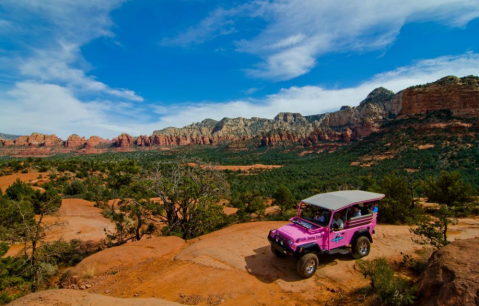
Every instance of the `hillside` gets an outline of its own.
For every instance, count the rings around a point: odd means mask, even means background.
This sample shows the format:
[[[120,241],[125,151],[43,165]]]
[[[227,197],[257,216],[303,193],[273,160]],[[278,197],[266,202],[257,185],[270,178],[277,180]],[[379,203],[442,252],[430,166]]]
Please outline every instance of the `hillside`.
[[[71,270],[63,282],[64,289],[28,295],[12,303],[12,305],[43,305],[45,299],[51,304],[57,303],[63,305],[80,305],[86,299],[92,303],[100,303],[106,305],[168,305],[172,302],[189,305],[292,305],[301,304],[356,305],[366,297],[361,294],[355,294],[356,290],[368,284],[356,267],[356,261],[347,255],[332,255],[321,257],[320,266],[315,275],[309,279],[301,279],[297,274],[294,260],[277,258],[271,253],[269,244],[266,238],[269,230],[285,224],[285,222],[255,222],[235,225],[186,242],[176,237],[158,237],[139,241],[105,250],[88,257]],[[385,256],[390,260],[401,260],[404,254],[413,255],[423,248],[412,241],[408,226],[378,225],[369,259]],[[479,234],[476,219],[462,219],[453,229],[455,233],[451,239],[460,239],[473,237]],[[92,273],[86,276],[88,270]]]
[[[0,140],[14,140],[18,138],[19,137],[21,136],[17,135],[12,135],[8,134],[0,133]]]
[[[384,88],[377,88],[355,107],[344,106],[337,112],[307,116],[296,113],[280,113],[273,119],[267,119],[254,117],[250,119],[242,118],[224,118],[219,121],[208,119],[180,128],[172,127],[156,131],[150,136],[142,135],[135,138],[127,134],[122,134],[112,140],[106,140],[94,135],[88,139],[77,135],[71,135],[65,142],[54,135],[46,135],[35,133],[29,136],[21,136],[14,140],[6,139],[0,141],[0,154],[6,156],[46,156],[62,153],[93,154],[122,151],[149,150],[153,149],[160,150],[178,146],[193,145],[209,145],[213,146],[251,142],[256,146],[274,146],[282,142],[312,148],[328,144],[345,144],[363,139],[375,132],[381,131],[384,126],[400,122],[405,119],[441,110],[448,110],[452,116],[459,118],[470,118],[479,115],[479,78],[474,76],[460,78],[449,76],[429,84],[413,86],[395,94]]]

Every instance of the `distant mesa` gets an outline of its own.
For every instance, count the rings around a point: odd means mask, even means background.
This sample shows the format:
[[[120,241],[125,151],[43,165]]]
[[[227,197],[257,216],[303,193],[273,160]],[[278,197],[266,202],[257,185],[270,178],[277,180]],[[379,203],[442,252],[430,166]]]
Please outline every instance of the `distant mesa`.
[[[208,119],[180,128],[172,127],[154,131],[152,135],[141,135],[137,137],[124,133],[111,140],[106,140],[94,135],[88,139],[74,134],[64,141],[54,135],[46,135],[35,133],[29,136],[16,136],[0,134],[0,155],[50,155],[56,153],[67,153],[74,152],[83,154],[100,153],[110,150],[150,150],[165,147],[193,145],[217,145],[225,142],[236,143],[248,140],[255,141],[257,146],[273,146],[285,142],[292,143],[306,147],[311,147],[327,143],[347,143],[361,139],[380,130],[384,123],[395,119],[402,119],[425,114],[432,111],[448,110],[451,115],[458,117],[479,117],[479,78],[474,76],[459,78],[450,75],[432,83],[410,87],[395,94],[384,87],[375,88],[357,107],[344,106],[336,112],[306,116],[296,113],[282,112],[272,119],[254,117],[250,119],[244,118],[224,118],[219,121]]]

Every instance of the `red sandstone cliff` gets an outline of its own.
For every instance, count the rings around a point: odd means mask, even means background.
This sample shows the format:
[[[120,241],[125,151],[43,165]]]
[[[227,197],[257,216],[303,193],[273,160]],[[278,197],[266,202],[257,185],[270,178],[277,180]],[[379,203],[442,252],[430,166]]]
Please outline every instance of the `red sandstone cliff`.
[[[85,145],[86,141],[85,137],[81,137],[75,134],[71,135],[70,135],[65,143],[65,147],[70,148],[76,148],[81,147]]]
[[[454,116],[467,117],[479,115],[479,78],[471,76],[462,78],[448,76],[430,84],[410,87],[396,94],[384,88],[377,88],[372,92],[356,107],[343,106],[339,111],[318,115],[306,116],[296,113],[280,113],[273,119],[267,119],[254,117],[250,119],[242,118],[224,118],[219,121],[208,119],[180,128],[172,127],[156,131],[150,136],[143,135],[135,138],[127,134],[122,134],[111,141],[94,136],[87,140],[77,135],[72,135],[64,142],[54,135],[46,135],[35,133],[29,136],[21,136],[14,140],[0,139],[0,154],[7,155],[21,154],[25,152],[46,154],[51,151],[58,152],[100,153],[115,147],[122,149],[147,148],[189,145],[216,145],[225,141],[237,143],[249,139],[256,139],[258,145],[273,146],[281,142],[292,142],[307,146],[314,146],[320,143],[339,142],[349,142],[366,137],[375,131],[379,131],[383,123],[396,117],[403,118],[424,114],[430,111],[449,109]]]
[[[459,78],[452,76],[448,76],[430,84],[411,87],[399,93],[394,102],[394,106],[397,110],[399,115],[402,117],[425,113],[429,111],[447,109],[451,111],[453,115],[461,117],[479,116],[479,78],[470,76],[470,77]]]

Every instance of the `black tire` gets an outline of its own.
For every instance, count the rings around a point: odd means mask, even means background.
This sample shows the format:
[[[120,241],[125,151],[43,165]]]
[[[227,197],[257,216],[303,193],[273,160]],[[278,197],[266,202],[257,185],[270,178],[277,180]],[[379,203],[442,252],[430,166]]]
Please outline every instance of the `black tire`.
[[[308,278],[312,277],[315,273],[317,269],[319,264],[319,260],[317,256],[316,255],[312,253],[307,253],[309,254],[306,254],[300,258],[297,264],[297,270],[299,275],[304,278]]]
[[[352,249],[352,254],[354,258],[358,259],[369,255],[371,246],[370,244],[370,240],[365,236],[360,236],[355,242]]]
[[[276,257],[283,258],[287,255],[283,253],[282,253],[277,250],[272,246],[271,247],[271,251]]]

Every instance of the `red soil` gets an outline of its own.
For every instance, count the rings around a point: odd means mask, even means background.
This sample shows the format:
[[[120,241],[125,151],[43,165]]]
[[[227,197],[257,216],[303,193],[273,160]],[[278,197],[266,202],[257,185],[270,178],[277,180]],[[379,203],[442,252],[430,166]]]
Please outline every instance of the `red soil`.
[[[0,179],[0,188],[4,191],[13,183],[14,183],[16,179],[19,179],[24,182],[29,183],[34,183],[40,180],[38,180],[38,176],[41,174],[43,178],[47,178],[49,173],[47,172],[41,173],[37,171],[31,171],[28,173],[16,173],[11,175],[1,176]],[[43,179],[39,181],[44,181],[48,179]]]

